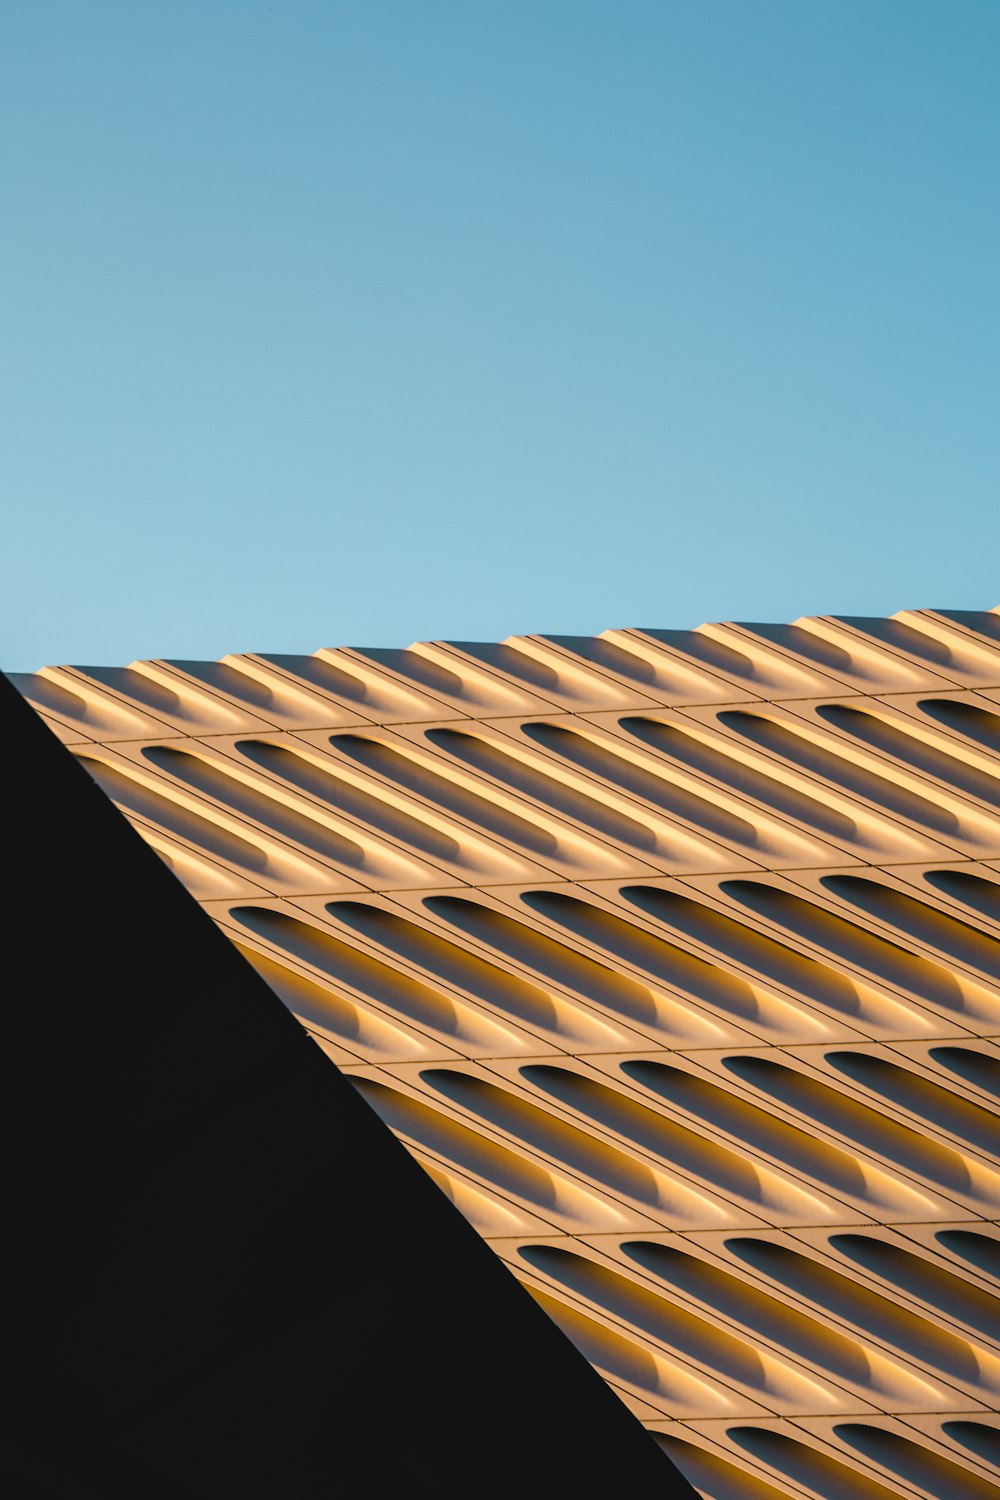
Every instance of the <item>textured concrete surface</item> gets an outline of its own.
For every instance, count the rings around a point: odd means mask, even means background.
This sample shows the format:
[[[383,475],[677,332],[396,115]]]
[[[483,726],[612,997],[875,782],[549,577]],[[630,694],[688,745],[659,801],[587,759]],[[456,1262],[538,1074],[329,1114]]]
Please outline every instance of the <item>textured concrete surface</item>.
[[[920,610],[885,619],[808,618],[787,626],[725,625],[375,650],[49,669],[17,681],[23,693],[502,1259],[707,1497],[718,1500],[910,1496],[986,1500],[1000,1483],[1000,1234],[1000,1047],[1000,614]]]

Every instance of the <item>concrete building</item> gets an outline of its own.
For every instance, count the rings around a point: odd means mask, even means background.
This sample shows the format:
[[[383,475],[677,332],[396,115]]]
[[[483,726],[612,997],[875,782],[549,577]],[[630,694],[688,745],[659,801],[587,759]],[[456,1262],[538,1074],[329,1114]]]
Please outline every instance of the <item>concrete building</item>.
[[[45,669],[15,685],[326,1054],[700,1493],[715,1500],[988,1499],[1000,1484],[1000,1132],[1000,614],[921,610],[887,619],[808,618],[788,626],[724,625],[371,650]],[[99,896],[112,925],[130,896],[128,870],[102,867]],[[409,1209],[402,1200],[385,1229],[407,1242]]]

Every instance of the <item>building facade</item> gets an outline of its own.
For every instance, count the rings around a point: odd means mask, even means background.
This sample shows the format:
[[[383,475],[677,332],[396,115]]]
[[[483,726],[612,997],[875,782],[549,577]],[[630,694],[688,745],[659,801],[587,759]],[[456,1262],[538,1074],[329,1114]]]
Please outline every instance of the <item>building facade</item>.
[[[724,625],[373,650],[326,649],[307,656],[243,655],[216,662],[154,661],[117,669],[51,668],[15,680],[25,697],[474,1228],[703,1495],[714,1500],[988,1498],[1000,1483],[1000,1131],[1000,614],[922,611],[881,619],[818,617],[786,626]]]

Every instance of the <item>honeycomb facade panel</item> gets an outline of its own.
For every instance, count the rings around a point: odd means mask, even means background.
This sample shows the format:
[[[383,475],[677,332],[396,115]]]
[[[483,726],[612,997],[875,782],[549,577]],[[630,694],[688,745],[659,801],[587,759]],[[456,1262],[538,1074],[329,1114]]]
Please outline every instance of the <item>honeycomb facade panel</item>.
[[[716,1500],[986,1498],[1000,1479],[1000,612],[908,611],[886,620],[850,617],[521,638],[192,663],[139,663],[122,670],[47,669],[17,684],[429,1175],[702,1493]]]

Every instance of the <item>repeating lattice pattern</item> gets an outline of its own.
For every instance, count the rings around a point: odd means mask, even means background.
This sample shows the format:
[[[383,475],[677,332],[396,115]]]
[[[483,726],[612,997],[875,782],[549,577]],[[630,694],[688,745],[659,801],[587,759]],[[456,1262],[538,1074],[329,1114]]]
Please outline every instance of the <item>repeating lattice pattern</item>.
[[[51,668],[16,680],[24,693],[542,1305],[595,1364],[703,1493],[719,1500],[912,1495],[983,1500],[1000,1484],[1000,1232],[1000,1135],[1000,613],[915,612],[884,619],[809,618],[790,626],[712,625],[694,631],[616,630],[595,638],[544,637],[198,662],[142,662],[125,669]]]

